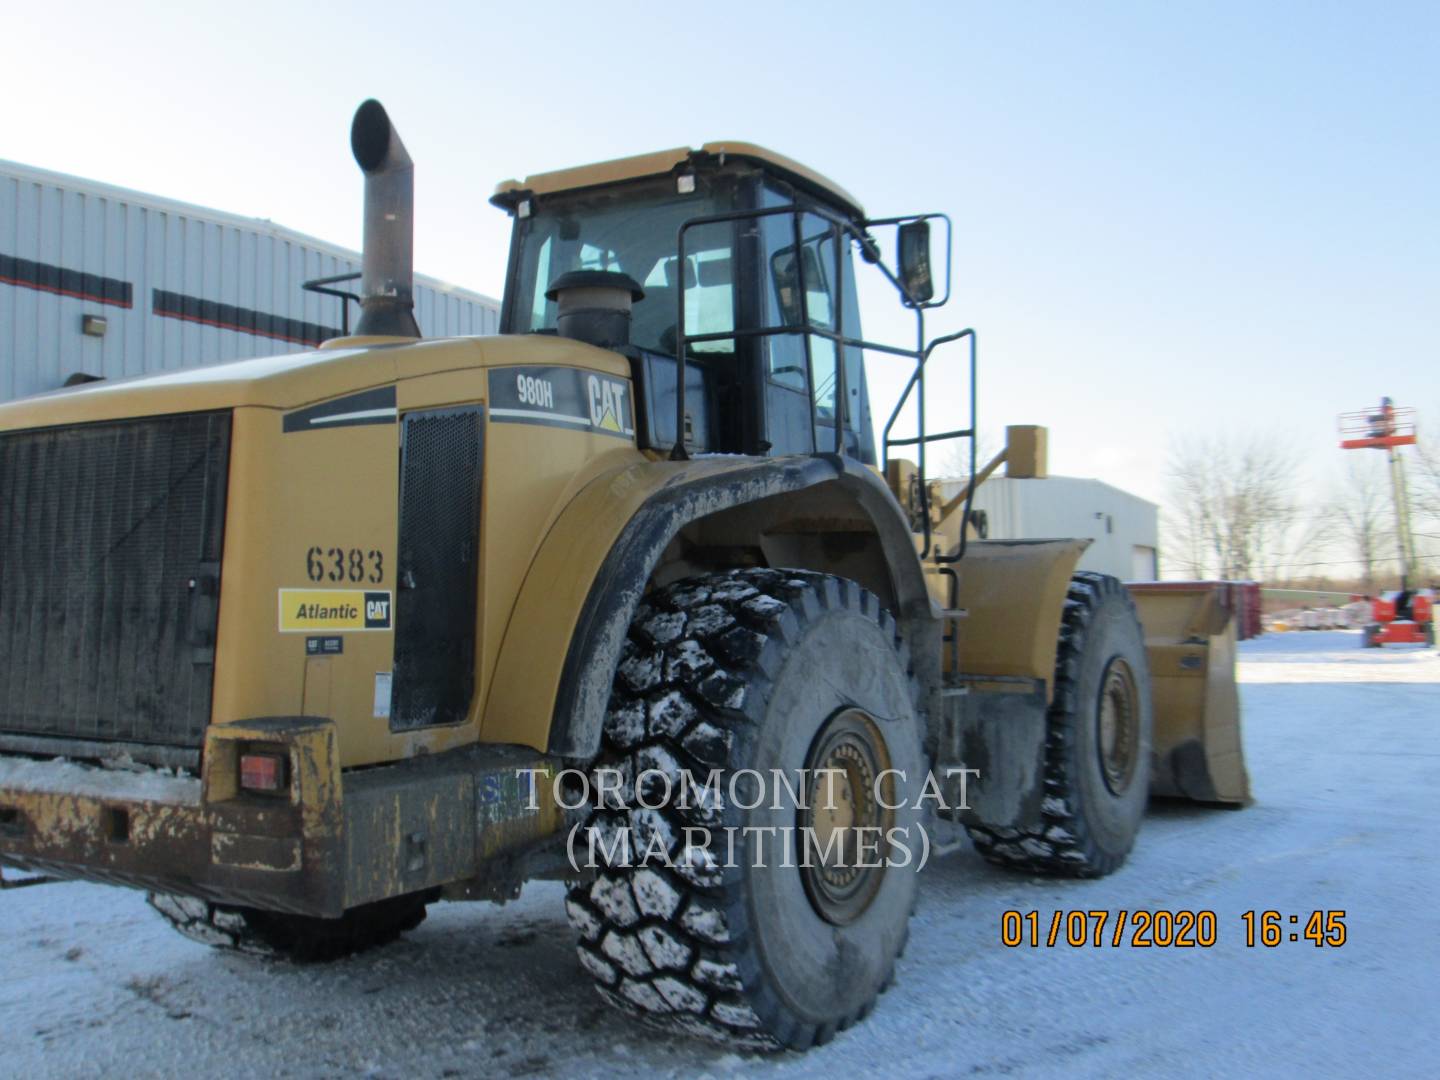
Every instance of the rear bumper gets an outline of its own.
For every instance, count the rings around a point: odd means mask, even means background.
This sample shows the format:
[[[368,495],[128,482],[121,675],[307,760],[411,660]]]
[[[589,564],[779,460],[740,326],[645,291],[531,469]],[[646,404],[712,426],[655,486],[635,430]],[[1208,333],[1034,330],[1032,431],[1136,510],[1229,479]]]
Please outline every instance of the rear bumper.
[[[0,756],[0,862],[61,877],[88,879],[278,911],[333,917],[359,904],[483,876],[487,862],[539,842],[560,829],[564,817],[551,798],[554,761],[532,750],[509,747],[474,747],[341,775],[332,722],[290,718],[213,726],[207,734],[203,778],[115,771],[71,763]],[[256,743],[284,749],[289,763],[289,793],[268,797],[238,791],[236,760],[243,747]]]

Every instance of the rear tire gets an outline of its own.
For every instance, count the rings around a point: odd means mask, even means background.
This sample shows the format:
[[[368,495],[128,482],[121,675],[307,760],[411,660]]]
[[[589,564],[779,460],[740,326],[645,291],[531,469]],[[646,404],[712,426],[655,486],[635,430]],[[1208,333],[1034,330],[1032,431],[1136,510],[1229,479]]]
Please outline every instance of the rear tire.
[[[655,590],[639,608],[618,669],[593,777],[619,769],[628,790],[651,769],[675,778],[687,771],[702,785],[716,768],[722,800],[673,796],[655,811],[609,795],[592,807],[587,830],[601,840],[629,830],[638,851],[660,836],[667,858],[619,860],[600,854],[595,881],[571,885],[566,904],[582,963],[609,1002],[656,1026],[739,1046],[803,1049],[822,1042],[867,1015],[888,984],[908,933],[922,842],[915,808],[925,769],[907,652],[877,598],[850,581],[801,571],[756,569],[697,577]],[[807,803],[820,805],[797,771],[832,767],[852,799],[853,824],[885,820],[914,851],[907,865],[895,847],[888,865],[849,878],[833,868],[805,868],[784,856],[772,831],[761,855],[744,827],[794,829],[814,820],[816,831],[849,827],[796,808],[770,770],[781,769]],[[764,780],[765,801],[748,811],[732,800],[740,773],[755,769]],[[900,807],[890,811],[864,795],[883,767],[895,770],[883,801]],[[667,788],[654,773],[639,787],[651,806]]]
[[[967,827],[979,853],[992,863],[1029,872],[1068,877],[1102,877],[1121,867],[1132,848],[1148,799],[1153,720],[1151,690],[1143,636],[1132,599],[1117,578],[1082,571],[1073,576],[1065,603],[1056,661],[1055,692],[1048,713],[1042,821],[1028,828]]]
[[[251,908],[217,904],[195,898],[164,894],[148,893],[148,903],[178,932],[190,939],[212,947],[296,963],[324,963],[390,943],[425,920],[427,904],[436,898],[433,891],[397,897],[353,908],[334,919],[269,912]]]

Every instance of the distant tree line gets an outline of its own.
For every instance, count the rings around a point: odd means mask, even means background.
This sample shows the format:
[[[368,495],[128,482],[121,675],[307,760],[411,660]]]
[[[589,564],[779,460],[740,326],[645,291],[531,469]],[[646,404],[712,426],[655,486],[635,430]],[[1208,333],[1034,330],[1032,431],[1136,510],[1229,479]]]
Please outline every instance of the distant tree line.
[[[1172,445],[1167,464],[1167,498],[1162,513],[1162,566],[1196,578],[1251,579],[1273,583],[1324,582],[1371,594],[1398,585],[1399,561],[1389,464],[1381,451],[1346,452],[1322,498],[1301,498],[1297,482],[1304,474],[1299,454],[1269,435],[1179,439]],[[1411,584],[1428,584],[1440,574],[1440,446],[1425,441],[1403,450],[1418,564],[1411,568]]]

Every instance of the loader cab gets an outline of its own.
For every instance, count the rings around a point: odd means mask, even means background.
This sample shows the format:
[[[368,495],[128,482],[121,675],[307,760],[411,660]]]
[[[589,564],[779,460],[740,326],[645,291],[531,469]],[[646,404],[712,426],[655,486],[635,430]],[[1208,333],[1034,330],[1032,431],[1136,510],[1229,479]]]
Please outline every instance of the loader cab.
[[[845,454],[871,465],[877,459],[861,348],[838,344],[834,335],[861,338],[852,253],[855,243],[840,223],[863,227],[862,210],[843,190],[794,163],[756,147],[711,144],[701,151],[681,150],[503,183],[492,201],[511,212],[514,225],[501,323],[502,334],[557,333],[558,304],[546,295],[561,275],[582,270],[621,273],[638,284],[644,296],[633,302],[628,346],[619,349],[631,359],[637,405],[637,429],[643,448],[673,450],[678,423],[689,451],[774,455],[835,451],[838,432]],[[676,407],[677,362],[683,336],[686,392],[683,421]]]

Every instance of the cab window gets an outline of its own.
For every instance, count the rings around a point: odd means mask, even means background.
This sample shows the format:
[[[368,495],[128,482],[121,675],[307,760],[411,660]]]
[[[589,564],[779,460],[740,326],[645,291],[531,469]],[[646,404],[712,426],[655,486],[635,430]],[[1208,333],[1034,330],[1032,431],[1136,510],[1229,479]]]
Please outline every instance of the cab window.
[[[735,327],[735,310],[732,250],[728,242],[731,230],[714,226],[694,228],[687,237],[687,250],[683,275],[686,337],[731,332]],[[668,310],[652,309],[661,315],[657,323],[667,318],[674,325],[678,320],[675,296],[682,279],[676,254],[657,261],[641,283],[647,297],[660,296],[669,302]],[[697,342],[692,348],[696,353],[733,351],[733,340]],[[665,340],[662,330],[662,343],[669,346],[658,351],[674,354],[674,342]],[[696,250],[696,238],[702,241],[708,240],[717,246]]]
[[[540,201],[532,216],[517,223],[518,259],[513,295],[509,301],[513,333],[552,330],[556,323],[556,304],[543,296],[552,282],[571,270],[607,270],[625,273],[641,284],[646,296],[632,310],[631,343],[652,351],[674,355],[678,330],[677,306],[683,289],[687,335],[733,332],[735,323],[732,223],[721,223],[693,228],[687,232],[684,272],[676,263],[676,235],[686,219],[728,211],[734,204],[733,186],[718,182],[693,194],[679,195],[672,180],[665,180],[645,196],[628,187],[622,194],[598,192]],[[733,339],[696,344],[695,352],[734,352]]]

